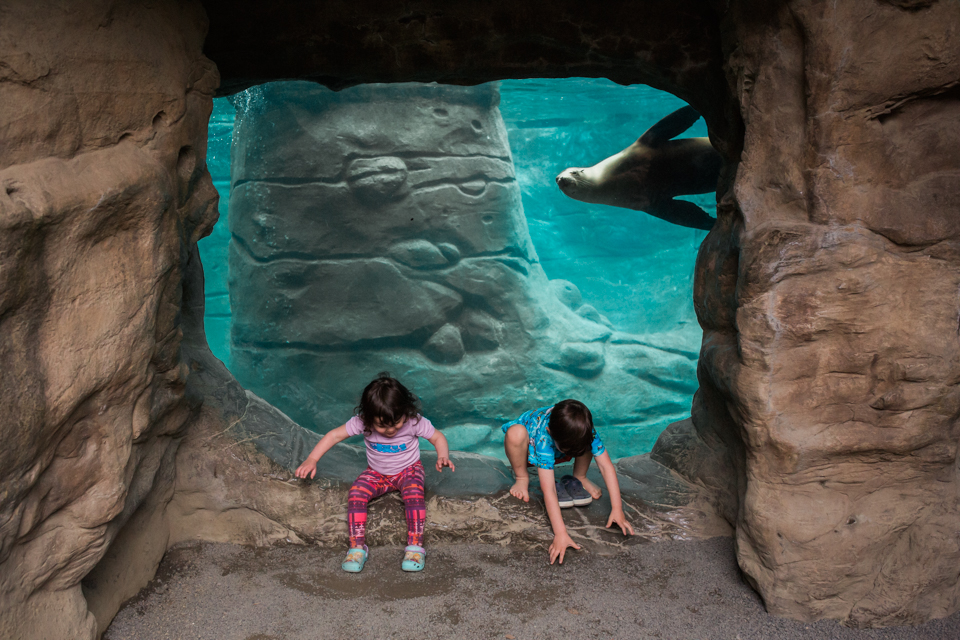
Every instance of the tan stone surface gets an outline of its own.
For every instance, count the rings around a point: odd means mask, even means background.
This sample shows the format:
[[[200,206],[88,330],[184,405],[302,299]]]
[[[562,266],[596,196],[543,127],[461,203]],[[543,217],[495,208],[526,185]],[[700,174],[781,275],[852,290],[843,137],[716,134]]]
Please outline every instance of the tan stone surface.
[[[187,372],[179,358],[179,321],[182,242],[193,242],[216,219],[216,195],[204,166],[206,127],[218,73],[201,52],[205,18],[197,4],[139,7],[107,2],[68,5],[16,1],[3,5],[0,44],[0,274],[0,380],[4,409],[0,424],[4,445],[0,458],[0,631],[2,638],[87,638],[106,626],[121,602],[151,577],[167,541],[154,538],[129,560],[125,577],[104,577],[113,593],[101,597],[91,584],[94,615],[88,613],[80,582],[99,563],[127,523],[145,523],[171,493],[177,439],[196,408],[184,395]]]
[[[728,62],[746,127],[743,154],[721,223],[701,249],[696,296],[705,334],[701,362],[701,390],[693,413],[699,432],[720,433],[733,442],[728,459],[742,471],[737,522],[738,559],[772,612],[802,619],[833,617],[857,626],[912,623],[954,612],[960,604],[956,565],[960,557],[957,462],[960,359],[957,336],[960,276],[957,214],[960,198],[960,49],[956,48],[960,5],[950,3],[811,2],[742,2],[727,16],[737,45]]]
[[[706,490],[698,505],[713,503],[736,526],[739,561],[772,612],[799,618],[834,617],[855,625],[903,624],[958,610],[957,398],[960,255],[957,250],[960,150],[960,4],[947,0],[634,3],[629,15],[584,8],[588,3],[497,11],[458,21],[455,14],[376,15],[384,6],[372,1],[332,7],[322,23],[300,20],[293,38],[277,40],[288,14],[270,17],[211,2],[218,56],[235,87],[253,78],[313,75],[341,85],[367,80],[484,80],[505,75],[611,75],[671,89],[702,111],[729,160],[720,218],[702,247],[694,296],[705,334],[692,424],[676,428],[655,453]],[[215,220],[215,195],[204,167],[206,124],[218,71],[201,53],[206,20],[198,3],[42,2],[15,0],[0,7],[0,389],[4,409],[0,430],[0,636],[7,638],[95,638],[122,602],[149,579],[169,541],[197,537],[261,542],[325,531],[305,494],[319,489],[292,487],[260,453],[225,432],[249,401],[213,366],[202,333],[202,276],[194,245]],[[480,501],[466,506],[452,500],[431,508],[449,524],[474,522],[457,509],[478,509],[475,531],[506,528]],[[271,58],[227,47],[239,24],[245,34],[268,32],[263,41],[284,54]]]

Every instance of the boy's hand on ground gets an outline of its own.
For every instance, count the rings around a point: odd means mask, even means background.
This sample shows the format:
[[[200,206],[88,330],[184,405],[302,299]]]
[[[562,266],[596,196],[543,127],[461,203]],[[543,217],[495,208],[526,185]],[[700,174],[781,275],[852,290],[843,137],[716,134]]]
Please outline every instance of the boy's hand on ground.
[[[634,530],[626,518],[624,512],[621,510],[612,511],[607,521],[606,528],[610,528],[613,524],[617,524],[625,535],[634,535]]]
[[[317,461],[314,461],[308,458],[296,469],[295,474],[296,478],[306,479],[307,477],[314,478],[317,470]]]
[[[449,459],[445,457],[438,457],[436,463],[436,471],[441,472],[443,467],[449,467],[452,472],[455,471],[455,467],[453,463]]]
[[[549,548],[550,560],[551,566],[558,557],[559,559],[559,564],[562,564],[564,558],[565,552],[568,547],[579,550],[580,546],[575,543],[566,533],[555,536],[555,537]]]

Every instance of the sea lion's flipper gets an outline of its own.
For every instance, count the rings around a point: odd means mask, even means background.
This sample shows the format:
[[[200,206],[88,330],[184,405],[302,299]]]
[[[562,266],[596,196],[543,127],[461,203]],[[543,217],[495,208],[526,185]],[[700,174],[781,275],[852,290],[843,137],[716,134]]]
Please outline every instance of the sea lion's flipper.
[[[691,127],[701,116],[693,107],[686,106],[668,115],[652,126],[637,140],[641,144],[653,148],[681,134]]]
[[[644,211],[650,214],[671,223],[686,227],[703,230],[710,230],[716,221],[698,206],[688,201],[671,199],[658,201],[650,208]]]

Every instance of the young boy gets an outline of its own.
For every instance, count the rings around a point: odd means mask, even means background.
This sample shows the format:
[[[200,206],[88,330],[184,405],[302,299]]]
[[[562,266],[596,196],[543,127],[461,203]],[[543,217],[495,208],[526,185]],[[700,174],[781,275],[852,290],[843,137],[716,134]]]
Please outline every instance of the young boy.
[[[611,510],[606,527],[617,524],[625,535],[633,535],[634,531],[624,514],[618,481],[613,463],[594,429],[591,412],[582,402],[568,399],[551,406],[526,412],[516,420],[503,424],[506,455],[512,467],[516,481],[510,490],[511,495],[525,502],[529,501],[529,482],[528,465],[536,467],[548,515],[554,534],[554,539],[549,548],[550,565],[558,558],[561,565],[567,548],[581,549],[567,534],[560,511],[561,507],[583,506],[602,495],[602,491],[585,477],[592,458],[596,458],[599,469],[610,494]],[[573,476],[557,481],[554,475],[554,465],[574,459]]]

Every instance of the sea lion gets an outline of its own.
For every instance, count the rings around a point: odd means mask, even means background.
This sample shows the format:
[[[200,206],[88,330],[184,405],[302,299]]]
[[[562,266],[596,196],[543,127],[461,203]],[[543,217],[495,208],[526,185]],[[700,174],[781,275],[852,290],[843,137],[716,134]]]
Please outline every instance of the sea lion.
[[[677,225],[705,230],[711,229],[715,220],[695,204],[681,200],[673,200],[674,196],[706,193],[716,190],[722,159],[706,137],[671,140],[685,131],[701,117],[693,107],[686,106],[668,115],[651,127],[634,143],[622,151],[589,168],[568,168],[557,176],[556,181],[562,192],[571,198],[585,202],[603,204],[639,210]]]

